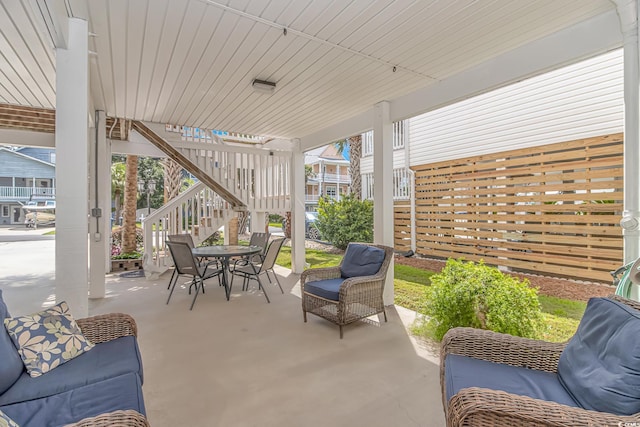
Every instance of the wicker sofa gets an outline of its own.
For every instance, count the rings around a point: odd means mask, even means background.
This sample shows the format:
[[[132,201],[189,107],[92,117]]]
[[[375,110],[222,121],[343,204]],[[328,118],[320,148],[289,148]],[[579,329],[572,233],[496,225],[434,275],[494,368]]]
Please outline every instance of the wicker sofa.
[[[640,303],[615,296],[591,299],[576,334],[568,343],[552,343],[470,328],[455,328],[446,333],[442,343],[440,376],[443,402],[448,426],[597,426],[640,425],[640,395],[637,391],[640,380],[640,346],[636,337],[640,320]]]
[[[149,426],[144,416],[145,411],[142,393],[142,364],[137,342],[137,327],[133,318],[125,314],[109,314],[76,320],[84,336],[95,345],[91,350],[72,359],[37,377],[31,377],[23,366],[14,374],[7,369],[8,361],[15,358],[11,351],[18,353],[5,328],[0,329],[0,358],[5,366],[0,366],[0,383],[3,391],[0,395],[0,411],[21,427],[54,427],[66,425],[79,426]],[[6,319],[9,315],[0,290],[0,320]]]

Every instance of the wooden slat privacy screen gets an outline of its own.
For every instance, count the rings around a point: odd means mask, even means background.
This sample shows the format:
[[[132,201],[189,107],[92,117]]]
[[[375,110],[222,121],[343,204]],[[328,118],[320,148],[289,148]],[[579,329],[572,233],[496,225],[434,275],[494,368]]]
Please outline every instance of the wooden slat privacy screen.
[[[417,253],[426,256],[462,258],[475,261],[482,259],[489,264],[553,275],[606,282],[611,282],[610,271],[620,266],[622,259],[622,235],[619,223],[623,207],[623,135],[606,136],[411,167],[416,172],[416,215]],[[404,248],[407,241],[408,210],[395,205],[395,236],[397,246]]]

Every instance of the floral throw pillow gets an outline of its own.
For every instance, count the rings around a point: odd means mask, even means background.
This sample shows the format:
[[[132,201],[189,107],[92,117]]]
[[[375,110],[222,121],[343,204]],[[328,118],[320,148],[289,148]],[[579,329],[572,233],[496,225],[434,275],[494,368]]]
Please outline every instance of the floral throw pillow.
[[[1,411],[0,412],[0,427],[20,427],[16,423],[5,414]]]
[[[37,377],[78,356],[95,346],[85,338],[77,324],[70,314],[68,304],[64,301],[48,309],[31,315],[4,319],[4,324],[23,361],[26,368],[31,377]]]

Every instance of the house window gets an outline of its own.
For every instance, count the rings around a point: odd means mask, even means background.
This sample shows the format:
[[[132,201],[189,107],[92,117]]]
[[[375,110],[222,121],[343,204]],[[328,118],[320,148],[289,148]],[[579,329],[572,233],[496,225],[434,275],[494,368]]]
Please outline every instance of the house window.
[[[5,217],[9,217],[9,206],[7,205],[3,205],[2,208],[2,216]]]
[[[337,193],[336,188],[336,186],[327,186],[326,189],[326,194],[328,197],[335,198]]]

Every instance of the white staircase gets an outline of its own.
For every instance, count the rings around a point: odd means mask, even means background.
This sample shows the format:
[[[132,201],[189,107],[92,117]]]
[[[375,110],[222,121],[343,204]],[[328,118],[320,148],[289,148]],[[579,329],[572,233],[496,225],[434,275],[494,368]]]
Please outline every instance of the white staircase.
[[[283,213],[291,209],[290,192],[291,152],[270,150],[240,144],[226,143],[214,133],[201,131],[199,138],[187,140],[180,134],[170,130],[168,126],[146,122],[134,122],[131,133],[138,133],[167,154],[201,181],[143,220],[145,252],[143,258],[143,266],[147,277],[159,275],[172,266],[172,260],[165,243],[166,235],[187,233],[191,234],[196,246],[216,231],[239,211]]]
[[[226,223],[236,213],[227,201],[201,183],[197,183],[143,220],[144,242],[143,268],[147,277],[157,277],[173,265],[171,257],[165,242],[168,235],[190,233],[196,246],[210,236]]]
[[[283,213],[291,209],[289,183],[291,168],[291,151],[279,151],[256,148],[247,144],[226,144],[217,135],[210,133],[202,137],[185,140],[180,133],[168,131],[165,125],[144,121],[145,126],[169,144],[201,171],[240,201],[249,211],[278,212]]]

